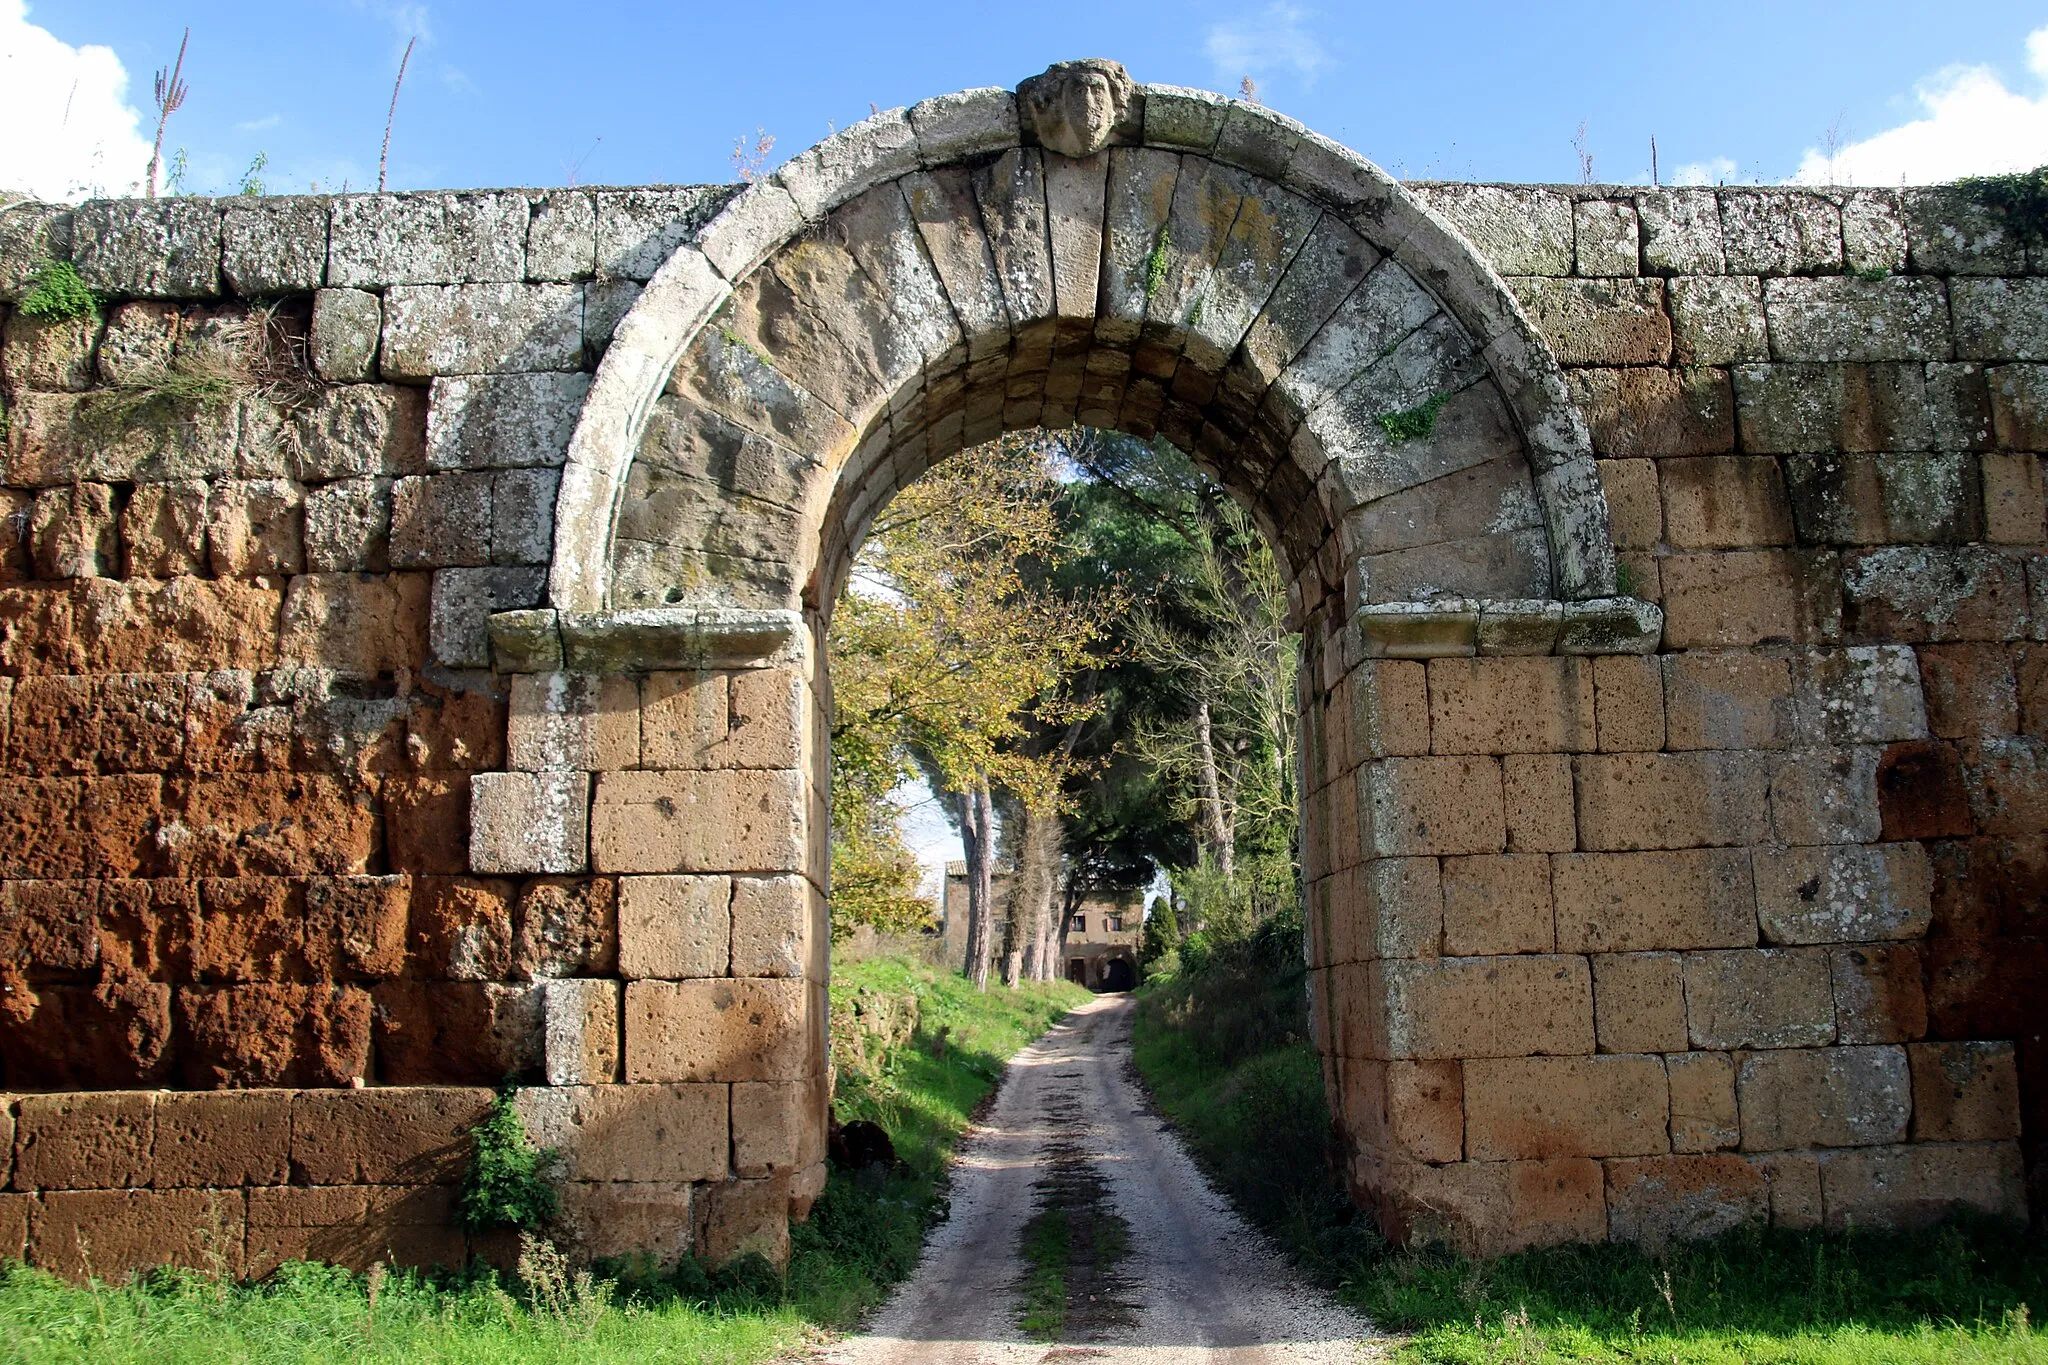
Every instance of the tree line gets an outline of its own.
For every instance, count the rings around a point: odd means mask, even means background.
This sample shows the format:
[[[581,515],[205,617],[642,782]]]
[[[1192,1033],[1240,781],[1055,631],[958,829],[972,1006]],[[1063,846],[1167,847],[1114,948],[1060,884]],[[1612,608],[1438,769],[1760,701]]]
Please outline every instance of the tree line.
[[[932,914],[891,793],[921,776],[938,796],[965,849],[968,911],[966,973],[977,985],[1056,976],[1075,911],[1090,893],[1146,886],[1163,870],[1173,893],[1146,920],[1146,953],[1176,948],[1185,932],[1232,938],[1298,905],[1295,677],[1298,641],[1288,630],[1285,585],[1272,551],[1241,508],[1173,446],[1085,428],[1016,433],[957,455],[902,491],[876,518],[834,611],[829,640],[833,678],[832,897],[835,938],[863,924],[894,933],[928,927]],[[997,870],[1007,873],[1006,914],[998,917]]]

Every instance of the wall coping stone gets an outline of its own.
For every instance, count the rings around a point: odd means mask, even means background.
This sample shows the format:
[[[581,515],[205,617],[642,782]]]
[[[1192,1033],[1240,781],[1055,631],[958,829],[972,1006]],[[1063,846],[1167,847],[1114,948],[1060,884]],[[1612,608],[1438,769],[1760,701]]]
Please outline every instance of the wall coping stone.
[[[800,611],[690,607],[587,613],[537,609],[495,613],[490,619],[495,665],[500,673],[537,673],[559,671],[592,674],[679,670],[773,667],[801,663],[808,655],[809,630]]]

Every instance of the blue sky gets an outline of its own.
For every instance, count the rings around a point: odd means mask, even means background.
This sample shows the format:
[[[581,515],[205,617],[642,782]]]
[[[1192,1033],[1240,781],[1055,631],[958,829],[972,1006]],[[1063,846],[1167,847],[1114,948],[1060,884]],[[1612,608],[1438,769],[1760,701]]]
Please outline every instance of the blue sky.
[[[1654,134],[1664,178],[1791,179],[1834,130],[1837,147],[1878,144],[1850,164],[1862,184],[1942,177],[1993,159],[2048,161],[2048,36],[2029,55],[2028,34],[2048,28],[2046,3],[1908,3],[1542,4],[1444,0],[1431,4],[1250,4],[1203,0],[1171,6],[1054,0],[1031,7],[965,3],[554,3],[360,0],[33,0],[0,0],[0,50],[42,43],[0,88],[14,151],[0,148],[0,182],[39,183],[15,161],[69,157],[62,171],[85,187],[124,188],[148,154],[150,73],[171,61],[189,23],[188,104],[172,118],[166,145],[189,148],[194,189],[231,189],[259,150],[271,191],[373,184],[390,83],[408,36],[420,37],[401,99],[390,161],[393,188],[730,180],[732,143],[761,129],[775,137],[778,160],[870,111],[973,85],[1010,85],[1057,59],[1096,54],[1123,60],[1136,78],[1233,91],[1250,74],[1264,100],[1407,177],[1575,181],[1580,124],[1599,179],[1645,180]],[[25,118],[91,139],[100,160],[19,135]],[[111,52],[72,71],[60,54],[96,45]]]

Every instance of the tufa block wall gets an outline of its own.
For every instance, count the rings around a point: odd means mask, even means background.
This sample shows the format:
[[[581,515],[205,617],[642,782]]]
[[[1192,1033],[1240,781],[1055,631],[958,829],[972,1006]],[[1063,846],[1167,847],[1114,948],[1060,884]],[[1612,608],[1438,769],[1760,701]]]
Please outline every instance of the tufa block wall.
[[[822,1177],[825,999],[822,664],[799,639],[615,668],[590,650],[554,670],[493,672],[492,614],[543,604],[559,476],[594,365],[643,283],[730,193],[693,188],[10,207],[0,213],[0,371],[7,407],[0,700],[6,730],[0,1011],[1,1249],[75,1275],[177,1260],[256,1274],[283,1256],[432,1261],[503,1249],[454,1232],[447,1216],[466,1126],[508,1075],[537,1141],[563,1149],[564,1233],[586,1253],[781,1250]],[[2040,261],[1968,206],[1941,192],[1657,191],[1418,186],[1506,278],[1559,357],[1590,430],[1629,592],[1664,607],[1658,653],[1591,656],[1566,638],[1490,634],[1483,606],[1406,633],[1323,612],[1304,644],[1304,788],[1315,1020],[1359,1195],[1397,1232],[1489,1251],[1573,1238],[1698,1236],[1755,1217],[1790,1225],[1914,1222],[1963,1204],[2012,1215],[2048,1128],[2041,1022],[2048,596],[2041,458],[2048,418]],[[319,382],[215,404],[156,399],[110,429],[101,413],[263,299]],[[68,258],[108,302],[99,322],[41,323],[12,312],[37,260]]]

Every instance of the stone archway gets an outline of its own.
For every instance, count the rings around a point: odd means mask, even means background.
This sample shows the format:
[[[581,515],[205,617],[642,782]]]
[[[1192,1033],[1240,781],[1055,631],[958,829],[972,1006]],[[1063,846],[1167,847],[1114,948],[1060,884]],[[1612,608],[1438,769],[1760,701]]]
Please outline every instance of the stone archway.
[[[572,441],[557,508],[549,607],[492,618],[500,667],[516,673],[514,772],[477,780],[474,842],[539,870],[620,873],[627,1082],[733,1081],[733,1141],[787,1150],[757,1201],[804,1206],[822,1178],[827,770],[822,622],[873,512],[938,459],[1009,430],[1080,423],[1174,440],[1239,498],[1281,554],[1303,651],[1303,838],[1317,1027],[1332,1099],[1353,1146],[1353,1185],[1400,1232],[1447,1203],[1449,1232],[1474,1246],[1606,1232],[1496,1197],[1499,1169],[1401,1131],[1435,1060],[1594,1051],[1586,962],[1481,943],[1450,972],[1419,925],[1440,856],[1496,857],[1544,844],[1509,807],[1556,802],[1556,763],[1503,766],[1523,748],[1556,758],[1591,721],[1591,656],[1653,650],[1662,624],[1656,607],[1616,596],[1607,512],[1586,436],[1551,355],[1500,280],[1457,234],[1366,161],[1264,108],[1172,87],[1134,87],[1114,63],[1064,63],[1019,89],[968,92],[867,119],[750,187],[664,265],[616,331]],[[732,945],[723,964],[692,968],[675,939],[712,902]],[[1467,661],[1463,691],[1422,692],[1423,659]],[[1474,1011],[1494,1019],[1504,999],[1531,1011],[1472,1036]],[[520,730],[565,737],[521,762]],[[1468,740],[1431,743],[1431,709]]]

